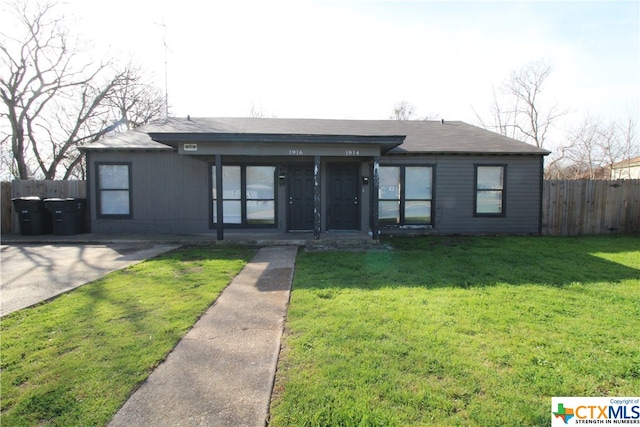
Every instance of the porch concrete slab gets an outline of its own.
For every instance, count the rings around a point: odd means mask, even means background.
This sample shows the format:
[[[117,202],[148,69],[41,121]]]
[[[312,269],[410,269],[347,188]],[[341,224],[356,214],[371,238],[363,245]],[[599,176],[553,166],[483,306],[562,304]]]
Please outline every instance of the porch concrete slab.
[[[139,243],[144,242],[162,244],[190,245],[225,244],[238,245],[267,246],[294,245],[292,246],[327,245],[335,244],[344,246],[351,244],[373,246],[380,244],[379,239],[374,239],[366,232],[322,232],[317,241],[312,232],[289,232],[246,230],[225,231],[223,241],[218,241],[215,233],[175,234],[133,234],[117,233],[111,234],[91,233],[71,235],[41,235],[25,236],[16,234],[0,235],[1,244],[7,245],[24,244],[94,244]]]
[[[296,246],[263,247],[179,343],[166,359],[128,400],[110,423],[110,427],[129,426],[265,426],[267,419],[283,328],[287,310],[297,250]]]

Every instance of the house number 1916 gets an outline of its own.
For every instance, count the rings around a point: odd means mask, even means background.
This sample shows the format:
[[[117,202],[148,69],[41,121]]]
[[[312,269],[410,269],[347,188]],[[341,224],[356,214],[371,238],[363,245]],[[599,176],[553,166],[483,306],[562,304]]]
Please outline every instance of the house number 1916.
[[[303,151],[301,150],[294,149],[290,149],[289,151],[289,155],[303,155]]]

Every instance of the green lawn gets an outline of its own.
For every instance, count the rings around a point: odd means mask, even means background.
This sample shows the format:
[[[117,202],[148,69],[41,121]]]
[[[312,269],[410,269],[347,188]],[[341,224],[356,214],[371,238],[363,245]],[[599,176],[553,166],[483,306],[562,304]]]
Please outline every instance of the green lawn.
[[[104,278],[35,307],[21,310],[2,318],[1,353],[1,426],[30,426],[41,425],[64,426],[101,426],[106,424],[136,388],[165,357],[256,251],[224,246],[187,248],[178,250],[108,275]]]
[[[551,396],[639,396],[640,388],[640,237],[623,236],[571,238],[511,237],[478,238],[464,237],[438,237],[386,240],[395,250],[388,252],[350,253],[299,253],[295,278],[271,411],[271,426],[374,426],[445,425],[473,426],[526,425],[545,426],[551,424]]]

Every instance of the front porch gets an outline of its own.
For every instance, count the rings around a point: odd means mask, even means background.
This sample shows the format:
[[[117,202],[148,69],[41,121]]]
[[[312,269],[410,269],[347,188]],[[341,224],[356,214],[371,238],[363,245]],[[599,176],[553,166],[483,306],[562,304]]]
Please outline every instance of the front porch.
[[[246,231],[240,231],[238,232],[225,232],[224,240],[216,243],[221,244],[234,244],[256,246],[265,246],[294,245],[305,248],[306,250],[357,249],[362,249],[375,248],[380,246],[380,239],[373,239],[369,233],[353,231],[343,232],[321,232],[318,239],[313,232],[294,232],[282,233]]]

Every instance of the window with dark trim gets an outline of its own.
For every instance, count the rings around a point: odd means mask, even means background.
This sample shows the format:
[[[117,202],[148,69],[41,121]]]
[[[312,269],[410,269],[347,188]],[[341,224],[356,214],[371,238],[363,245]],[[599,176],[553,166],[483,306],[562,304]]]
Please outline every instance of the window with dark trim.
[[[394,226],[427,225],[432,223],[431,209],[432,201],[432,178],[433,168],[429,166],[380,166],[379,179],[379,222],[381,226]]]
[[[505,212],[505,185],[506,165],[475,165],[475,193],[474,214],[477,216],[504,216]]]
[[[123,219],[132,217],[131,163],[96,163],[97,217],[102,218],[119,218]]]
[[[223,211],[223,223],[228,225],[251,226],[275,226],[275,166],[243,165],[222,165]],[[218,220],[217,209],[216,165],[212,165],[212,201],[213,205],[212,218],[212,223],[216,224]]]

